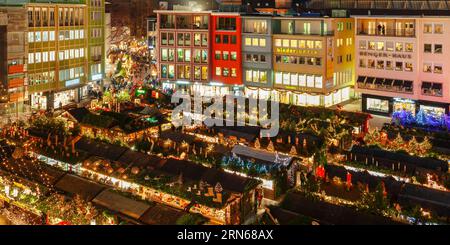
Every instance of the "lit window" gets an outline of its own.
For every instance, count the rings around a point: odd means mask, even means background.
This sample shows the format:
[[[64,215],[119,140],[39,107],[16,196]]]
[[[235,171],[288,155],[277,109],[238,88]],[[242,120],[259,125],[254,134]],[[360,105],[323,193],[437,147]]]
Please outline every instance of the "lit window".
[[[442,65],[438,64],[435,64],[434,67],[434,73],[442,74],[443,73],[443,69]]]
[[[248,82],[252,82],[252,70],[246,70],[246,81]]]
[[[442,53],[442,44],[435,44],[434,47],[434,53]]]
[[[266,47],[266,40],[264,39],[259,39],[259,46],[262,47]]]
[[[236,61],[237,59],[237,52],[231,52],[231,60]]]
[[[282,42],[281,39],[275,39],[275,46],[277,47],[281,47],[282,46]]]
[[[290,47],[293,48],[297,48],[298,46],[298,41],[296,40],[290,40]]]
[[[34,32],[29,32],[28,35],[28,42],[30,43],[34,42]]]
[[[322,41],[315,41],[315,49],[322,49]]]
[[[434,33],[437,34],[443,34],[443,24],[434,24]]]
[[[411,43],[405,43],[405,51],[408,52],[413,52],[413,44]]]
[[[224,77],[228,77],[229,75],[229,69],[227,68],[223,68],[223,75]]]
[[[259,39],[257,38],[253,38],[252,41],[252,45],[255,46],[259,46]]]
[[[33,64],[34,62],[34,53],[29,53],[28,56],[28,64]]]

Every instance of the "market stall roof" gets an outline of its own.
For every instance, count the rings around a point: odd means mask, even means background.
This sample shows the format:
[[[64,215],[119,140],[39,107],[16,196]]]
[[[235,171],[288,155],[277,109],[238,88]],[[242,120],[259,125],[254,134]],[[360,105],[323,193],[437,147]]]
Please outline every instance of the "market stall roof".
[[[102,185],[97,183],[71,174],[67,174],[56,183],[55,187],[60,190],[73,195],[79,195],[83,200],[90,201],[106,188],[106,187]]]
[[[91,140],[86,138],[82,138],[75,145],[77,149],[82,150],[92,155],[101,157],[109,160],[116,161],[127,151],[128,151],[128,148],[112,144],[104,143],[95,140]]]
[[[180,218],[187,213],[180,210],[163,205],[159,204],[156,204],[148,209],[141,217],[139,220],[140,222],[151,225],[175,225],[178,219]]]
[[[144,109],[139,112],[139,114],[148,115],[148,116],[159,115],[161,114],[159,110],[157,108],[153,107],[146,106]]]
[[[289,211],[317,219],[323,222],[339,225],[351,224],[354,225],[398,225],[404,224],[383,216],[379,216],[364,212],[360,212],[352,208],[340,205],[338,205],[326,202],[315,202],[295,192],[288,192],[280,206]]]
[[[149,204],[131,199],[121,195],[113,191],[108,189],[103,191],[95,197],[92,201],[94,203],[116,212],[123,214],[138,220],[151,206]]]
[[[84,107],[80,107],[82,108],[76,108],[68,110],[67,113],[68,114],[79,123],[81,123],[86,115],[90,113],[90,111]]]
[[[85,125],[97,128],[108,129],[114,127],[118,122],[112,117],[104,115],[91,113],[89,113],[84,116],[82,121],[80,122],[84,125]]]
[[[65,175],[65,172],[59,170],[54,168],[47,165],[39,164],[30,160],[31,159],[24,158],[16,159],[10,158],[4,161],[0,161],[0,168],[6,171],[22,177],[31,181],[35,181],[40,183],[44,185],[54,185],[61,177]]]
[[[424,187],[412,184],[406,183],[399,194],[400,198],[407,198],[408,200],[412,200],[416,203],[420,203],[424,208],[429,208],[447,216],[450,215],[450,193],[446,191],[442,191]]]
[[[169,139],[175,142],[180,143],[184,141],[188,143],[189,144],[193,143],[195,140],[195,136],[190,135],[182,133],[183,132],[173,131],[171,130],[161,131],[159,138],[163,140],[168,139]]]
[[[261,128],[257,126],[214,126],[213,129],[224,134],[224,135],[228,137],[230,136],[234,136],[238,138],[243,138],[249,142],[251,142],[260,136],[260,130]]]
[[[176,176],[182,174],[184,179],[185,178],[195,181],[199,181],[207,170],[209,169],[199,164],[192,163],[188,161],[184,160],[179,160],[171,158],[168,158],[163,165],[159,170],[171,175]]]
[[[369,147],[354,145],[351,150],[352,153],[365,155],[367,156],[385,159],[401,162],[410,165],[414,165],[426,169],[435,170],[439,170],[443,172],[447,172],[449,167],[447,162],[439,159],[427,157],[422,157],[414,156],[407,154],[400,153],[389,151],[384,150],[379,148]]]
[[[147,154],[130,150],[127,150],[117,161],[131,165],[141,167],[145,167],[150,166],[155,168],[159,166],[162,159],[158,157],[154,156],[147,155]]]
[[[266,150],[261,150],[254,148],[242,145],[235,145],[233,149],[232,148],[232,153],[238,156],[243,156],[243,157],[257,160],[257,163],[268,164],[272,164],[287,167],[292,163],[293,158],[288,155],[282,153],[265,151]]]
[[[214,186],[218,183],[220,183],[222,187],[226,190],[238,193],[244,193],[248,190],[255,188],[259,183],[259,182],[253,179],[226,172],[225,171],[213,168],[211,168],[202,176],[202,180],[206,181],[210,185]]]

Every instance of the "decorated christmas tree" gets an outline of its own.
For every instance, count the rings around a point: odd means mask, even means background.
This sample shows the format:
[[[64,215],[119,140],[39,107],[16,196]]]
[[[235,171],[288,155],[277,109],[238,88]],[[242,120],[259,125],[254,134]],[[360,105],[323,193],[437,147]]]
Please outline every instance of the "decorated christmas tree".
[[[424,109],[420,109],[416,116],[416,123],[420,125],[426,125],[427,123],[427,119],[426,115],[423,110]]]
[[[418,152],[420,156],[424,156],[427,153],[431,151],[432,145],[428,137],[426,136],[425,136],[423,141],[419,144],[419,147]]]
[[[390,142],[387,146],[389,150],[397,151],[403,149],[405,143],[403,139],[400,134],[401,133],[398,133],[395,139]]]
[[[365,136],[364,141],[369,145],[378,143],[380,138],[380,133],[378,129],[374,129],[374,130],[368,132]]]
[[[417,141],[414,135],[411,140],[408,143],[408,152],[415,154],[419,153],[420,145]]]

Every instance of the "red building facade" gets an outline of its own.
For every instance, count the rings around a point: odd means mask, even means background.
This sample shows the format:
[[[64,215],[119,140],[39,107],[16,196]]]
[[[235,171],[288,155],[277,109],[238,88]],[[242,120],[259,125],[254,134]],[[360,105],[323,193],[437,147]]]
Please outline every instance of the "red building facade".
[[[211,72],[212,82],[216,83],[220,83],[224,85],[242,85],[242,71],[241,32],[241,19],[239,14],[229,13],[213,13],[211,16],[212,23],[211,24],[211,44],[212,48],[211,59],[212,60],[211,67]]]

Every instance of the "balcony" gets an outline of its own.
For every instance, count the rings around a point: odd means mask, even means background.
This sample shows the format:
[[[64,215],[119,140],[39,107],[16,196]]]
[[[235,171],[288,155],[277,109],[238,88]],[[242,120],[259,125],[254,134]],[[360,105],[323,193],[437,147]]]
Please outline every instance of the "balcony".
[[[365,89],[383,91],[389,92],[400,93],[413,94],[413,81],[395,79],[381,78],[358,76],[357,83],[357,88],[361,89]]]
[[[358,35],[378,36],[400,37],[414,37],[415,35],[414,29],[377,29],[373,28],[375,29],[358,29],[357,31]]]

